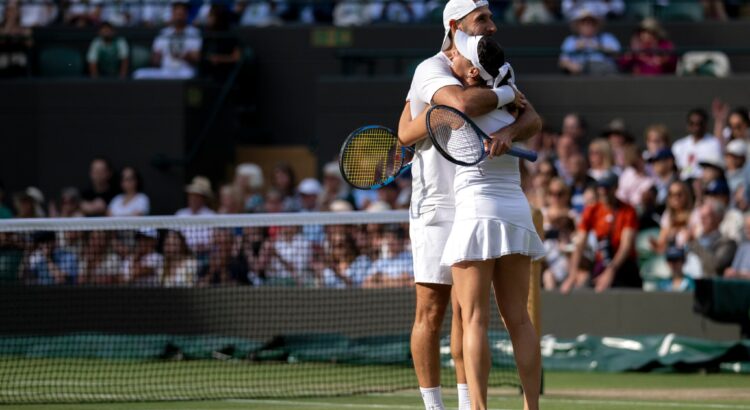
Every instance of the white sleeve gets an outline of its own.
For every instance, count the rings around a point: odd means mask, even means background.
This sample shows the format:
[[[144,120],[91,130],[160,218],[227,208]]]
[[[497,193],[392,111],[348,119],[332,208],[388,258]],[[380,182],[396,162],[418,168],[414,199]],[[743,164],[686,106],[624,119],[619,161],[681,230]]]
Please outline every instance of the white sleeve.
[[[148,215],[150,212],[150,201],[148,197],[144,194],[140,194],[139,197],[138,202],[136,206],[136,211],[142,214],[143,215]]]
[[[431,102],[435,93],[443,87],[456,85],[461,86],[460,81],[454,77],[448,65],[444,64],[433,58],[426,60],[419,65],[415,72],[413,82],[413,88],[416,94],[416,97],[427,103]]]
[[[153,53],[158,53],[164,55],[164,54],[168,54],[168,43],[167,38],[163,36],[160,36],[155,39],[152,48]]]

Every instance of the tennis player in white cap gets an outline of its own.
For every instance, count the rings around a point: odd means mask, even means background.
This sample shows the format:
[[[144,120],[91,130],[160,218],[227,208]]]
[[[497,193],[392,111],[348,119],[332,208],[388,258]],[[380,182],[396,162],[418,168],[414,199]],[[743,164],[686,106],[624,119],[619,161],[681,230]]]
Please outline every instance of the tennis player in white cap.
[[[442,158],[426,137],[424,129],[424,114],[429,104],[442,104],[452,106],[472,116],[482,115],[519,99],[512,87],[504,86],[497,89],[475,88],[464,88],[452,73],[450,56],[454,52],[453,35],[458,28],[472,35],[491,35],[497,30],[486,0],[449,0],[443,14],[445,33],[440,52],[424,61],[416,69],[399,126],[399,137],[404,145],[415,145],[416,155],[412,169],[412,193],[410,213],[410,233],[413,255],[417,305],[411,340],[411,348],[415,369],[426,410],[444,410],[441,392],[439,342],[443,318],[450,299],[452,281],[450,267],[439,265],[453,223],[455,202],[453,193],[454,165]],[[459,410],[467,410],[471,407],[463,364],[461,320],[458,305],[454,302],[451,335],[451,354],[455,363],[458,386]],[[526,103],[526,108],[514,124],[499,131],[505,135],[520,135],[525,138],[534,134],[541,120],[530,105]],[[419,133],[409,124],[423,125]],[[496,153],[501,154],[501,148],[498,144]],[[492,137],[502,137],[500,133]]]

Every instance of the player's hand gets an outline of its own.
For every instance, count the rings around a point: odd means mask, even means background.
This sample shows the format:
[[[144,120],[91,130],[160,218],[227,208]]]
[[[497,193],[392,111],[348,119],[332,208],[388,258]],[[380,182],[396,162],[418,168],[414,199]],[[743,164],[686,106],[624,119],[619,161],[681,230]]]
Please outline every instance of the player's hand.
[[[515,97],[514,103],[519,110],[521,110],[525,108],[527,104],[527,100],[524,94],[518,90],[518,89],[515,85],[511,85],[515,93],[516,99]]]
[[[506,129],[503,129],[491,135],[492,140],[488,152],[488,158],[491,159],[497,156],[503,155],[509,151],[512,146],[513,140],[511,136],[508,132],[502,132]]]

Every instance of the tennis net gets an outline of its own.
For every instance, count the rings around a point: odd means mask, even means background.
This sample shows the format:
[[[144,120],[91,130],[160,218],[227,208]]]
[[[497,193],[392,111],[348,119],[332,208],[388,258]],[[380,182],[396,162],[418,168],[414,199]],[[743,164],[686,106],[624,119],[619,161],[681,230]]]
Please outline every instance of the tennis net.
[[[246,215],[185,218],[169,217],[12,220],[0,221],[0,403],[43,403],[300,397],[341,395],[413,389],[417,386],[410,355],[409,339],[415,306],[407,213],[393,211],[378,213],[321,213]],[[493,315],[491,342],[493,353],[492,386],[519,386],[510,342],[497,315]],[[441,344],[442,385],[455,385],[449,347],[450,312],[446,314]]]

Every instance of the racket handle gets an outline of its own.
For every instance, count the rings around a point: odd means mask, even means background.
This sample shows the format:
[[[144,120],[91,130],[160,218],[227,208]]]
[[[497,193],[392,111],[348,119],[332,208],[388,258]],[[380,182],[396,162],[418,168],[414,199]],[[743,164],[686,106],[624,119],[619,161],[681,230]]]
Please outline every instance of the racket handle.
[[[531,162],[536,162],[538,158],[538,154],[536,152],[515,147],[511,147],[507,154],[520,158],[525,159]]]

